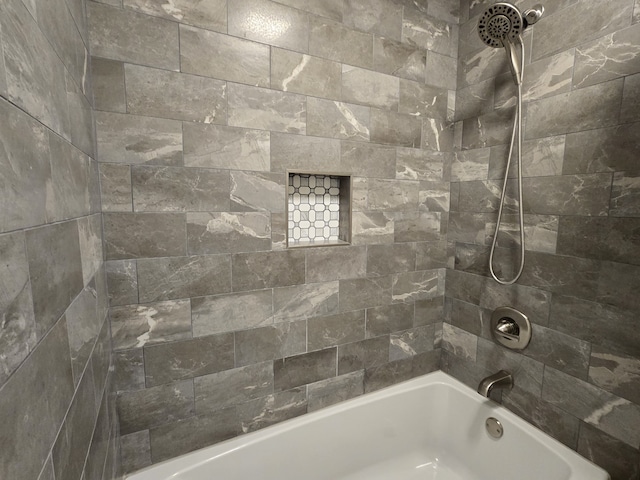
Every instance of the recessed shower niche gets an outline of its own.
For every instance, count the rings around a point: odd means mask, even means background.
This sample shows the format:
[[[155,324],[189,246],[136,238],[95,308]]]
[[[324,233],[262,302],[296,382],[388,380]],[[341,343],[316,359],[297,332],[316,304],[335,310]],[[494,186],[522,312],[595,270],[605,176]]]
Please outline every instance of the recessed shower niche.
[[[287,246],[292,247],[347,245],[351,243],[351,176],[340,174],[288,172],[288,187],[287,210],[288,225]]]

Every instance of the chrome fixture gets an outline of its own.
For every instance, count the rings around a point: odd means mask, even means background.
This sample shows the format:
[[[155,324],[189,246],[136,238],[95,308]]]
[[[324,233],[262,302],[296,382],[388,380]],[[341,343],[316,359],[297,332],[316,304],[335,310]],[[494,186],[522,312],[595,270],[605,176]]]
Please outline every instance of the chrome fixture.
[[[508,389],[510,390],[513,386],[513,378],[511,374],[505,370],[501,370],[495,374],[485,378],[481,381],[478,387],[478,393],[488,398],[491,393],[494,389]]]
[[[478,21],[478,32],[482,41],[489,46],[495,48],[504,48],[507,55],[512,76],[518,90],[517,103],[501,198],[495,230],[490,253],[490,272],[495,281],[503,285],[510,285],[515,283],[520,277],[524,269],[525,257],[525,248],[522,185],[522,162],[521,158],[522,144],[522,86],[524,70],[524,58],[525,54],[521,34],[527,26],[536,23],[542,16],[545,8],[539,4],[528,10],[522,15],[519,9],[510,3],[500,2],[488,7],[480,17]],[[513,279],[509,280],[500,279],[494,271],[493,263],[506,195],[507,180],[517,137],[518,202],[519,210],[520,264],[518,270]]]
[[[485,422],[485,426],[490,436],[497,439],[503,437],[504,430],[500,421],[493,417],[488,417]]]
[[[516,350],[521,350],[527,347],[531,339],[532,333],[532,329],[531,324],[527,316],[521,312],[511,307],[501,307],[493,311],[491,318],[490,327],[494,339],[502,345],[508,348]]]

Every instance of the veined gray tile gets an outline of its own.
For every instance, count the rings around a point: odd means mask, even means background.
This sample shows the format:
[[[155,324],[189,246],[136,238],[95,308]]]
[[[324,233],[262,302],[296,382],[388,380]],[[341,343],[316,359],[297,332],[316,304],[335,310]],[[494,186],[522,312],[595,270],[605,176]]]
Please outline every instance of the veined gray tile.
[[[7,94],[10,101],[49,127],[55,132],[69,139],[71,130],[69,121],[66,88],[65,67],[22,2],[18,0],[9,0],[3,3],[0,18],[0,33],[3,46]]]
[[[487,224],[493,221],[495,230],[495,214],[467,212],[462,211],[460,212],[451,212],[449,219],[448,233],[447,240],[453,242],[458,242],[472,244],[485,245],[487,242]]]
[[[29,281],[29,266],[27,261],[25,243],[25,236],[23,232],[17,232],[0,236],[0,256],[3,260],[0,264],[0,284],[2,288],[0,292],[0,310],[3,320],[3,333],[0,337],[0,350],[4,353],[0,360],[0,384],[4,384],[7,379],[29,354],[35,346],[37,341],[31,290],[31,285]]]
[[[90,360],[91,354],[102,326],[102,319],[97,317],[97,296],[94,283],[91,283],[78,295],[68,308],[65,315],[66,317],[72,368],[75,384],[78,385],[80,381],[88,361]]]
[[[307,412],[306,388],[302,387],[280,392],[247,402],[238,406],[237,411],[241,425],[242,432],[246,433],[258,430],[294,417],[302,415]]]
[[[113,260],[132,258],[177,256],[186,254],[186,215],[181,213],[111,213],[104,216],[105,246],[106,259]]]
[[[321,3],[314,0],[278,0],[279,3],[318,15],[339,21],[341,21],[343,16],[343,0],[323,0]]]
[[[640,22],[640,5],[639,0],[636,0],[635,3],[633,14],[633,23],[635,24]]]
[[[340,311],[342,312],[387,305],[392,302],[392,276],[382,277],[344,280],[340,280]]]
[[[432,51],[427,51],[426,68],[426,73],[425,78],[428,85],[455,90],[457,82],[457,60],[446,55],[442,55]]]
[[[640,114],[638,113],[640,110],[640,74],[625,77],[624,82],[623,97],[620,115],[620,122],[633,122],[640,121]]]
[[[286,196],[285,185],[286,180],[284,175],[275,173],[249,172],[241,171],[230,171],[231,183],[231,189],[230,193],[231,209],[235,211],[264,211],[280,213],[285,211],[285,200]],[[272,226],[272,232],[276,228]]]
[[[640,440],[640,432],[634,427],[640,420],[640,407],[626,400],[611,394],[580,380],[551,368],[545,368],[544,381],[542,396],[551,403],[631,446],[635,447]]]
[[[143,349],[135,349],[119,352],[113,352],[114,376],[114,389],[117,391],[127,391],[144,389],[144,364]]]
[[[421,144],[422,148],[443,152],[448,152],[453,150],[454,134],[454,125],[447,120],[443,119],[425,117],[422,120],[422,140]]]
[[[545,18],[546,21],[537,26],[532,45],[532,58],[535,60],[553,53],[557,52],[620,29],[629,25],[633,7],[631,3],[625,0],[615,0],[604,5],[597,0],[583,0],[567,7]],[[585,12],[598,12],[588,15],[580,28],[567,28],[575,17]]]
[[[495,79],[491,78],[462,88],[456,92],[455,113],[455,119],[462,120],[468,118],[481,116],[492,111],[494,104]]]
[[[299,285],[277,288],[273,291],[274,322],[288,322],[312,317],[330,315],[338,313],[339,285],[337,281],[330,282]]]
[[[305,172],[330,171],[338,171],[340,167],[340,142],[334,139],[306,136],[271,133],[271,170],[275,172],[284,172],[288,170]],[[331,105],[335,102],[323,101]],[[284,209],[284,196],[281,204]]]
[[[351,192],[351,204],[352,208],[355,212],[359,212],[367,210],[368,206],[369,178],[363,177],[356,177],[352,179]]]
[[[233,291],[243,291],[277,287],[303,284],[305,277],[305,252],[300,250],[289,250],[280,252],[267,252],[241,253],[232,255],[233,285]]]
[[[421,82],[425,82],[425,76],[427,56],[427,52],[423,49],[388,38],[374,37],[373,52],[373,68],[379,72]]]
[[[394,2],[382,0],[369,1],[355,0],[347,0],[344,2],[343,23],[348,26],[363,31],[373,33],[400,41],[402,36],[402,6]]]
[[[338,375],[342,375],[381,365],[389,361],[390,340],[388,335],[385,335],[339,346],[338,349]]]
[[[453,161],[451,167],[451,180],[460,182],[462,181],[485,180],[488,178],[489,165],[490,161],[490,150],[485,148],[474,149],[454,152],[453,157]]]
[[[308,348],[310,351],[353,342],[365,339],[365,310],[350,312],[329,316],[319,317],[313,318],[308,320]]]
[[[389,361],[393,361],[412,357],[418,354],[434,350],[435,334],[435,325],[426,325],[417,327],[403,332],[393,333],[390,336],[390,342]]]
[[[235,338],[236,366],[242,366],[285,357],[305,352],[307,339],[307,324],[305,320],[290,322],[286,322],[258,328],[235,332]]]
[[[187,213],[187,246],[189,254],[205,254],[268,250],[271,246],[271,218],[269,213],[255,212],[229,213],[231,212],[211,213]]]
[[[105,262],[106,277],[109,295],[109,305],[112,306],[138,303],[137,269],[135,260],[120,260],[118,261],[109,261]]]
[[[436,0],[428,3],[427,6],[427,13],[432,16],[453,23],[459,23],[461,14],[459,5],[455,2],[452,3],[447,0]]]
[[[589,382],[612,393],[627,399],[637,404],[640,399],[640,389],[637,388],[640,383],[640,360],[636,357],[610,351],[610,349],[601,347],[594,344],[591,350],[591,355],[589,369]]]
[[[368,207],[370,210],[399,211],[416,211],[418,204],[418,200],[419,182],[410,180],[380,179],[371,178],[368,183]]]
[[[127,112],[134,114],[208,123],[223,124],[227,122],[227,86],[226,82],[209,78],[126,64],[125,69],[125,78],[127,93]]]
[[[108,163],[99,164],[102,212],[133,212],[131,176],[131,167],[128,165]]]
[[[72,79],[71,75],[67,72],[65,76],[66,84],[66,93],[69,116],[70,128],[70,139],[72,144],[91,157],[95,158],[95,136],[93,122],[93,111],[92,106],[89,100],[93,98],[91,91],[88,92],[89,98],[78,84]],[[87,55],[86,66],[87,71],[84,74],[86,78],[89,74],[88,67],[89,59]]]
[[[598,292],[594,300],[614,306],[631,310],[637,310],[640,306],[640,298],[634,294],[640,286],[640,266],[610,262],[604,261],[601,266],[600,276],[598,280]]]
[[[572,255],[603,260],[640,265],[639,240],[637,234],[640,228],[640,218],[584,217],[562,216],[560,222],[557,253],[563,255]]]
[[[476,362],[478,343],[478,338],[477,336],[448,323],[443,323],[443,349],[447,350],[458,357],[464,358]]]
[[[117,399],[118,411],[121,431],[124,435],[175,421],[179,419],[191,417],[194,413],[194,388],[191,380],[158,386],[137,391],[120,392]]]
[[[300,95],[232,83],[229,85],[228,102],[228,125],[233,126],[279,131],[290,133],[305,134],[306,130],[307,110],[305,97]]]
[[[144,430],[137,432],[120,436],[121,458],[121,467],[124,473],[131,473],[135,471],[151,465],[151,453],[149,435],[149,430]]]
[[[551,299],[551,293],[544,290],[517,284],[506,286],[500,285],[490,280],[482,279],[482,294],[478,303],[482,307],[491,311],[502,306],[509,305],[524,312],[532,322],[538,325],[547,326],[549,323],[549,315]],[[471,277],[471,275],[461,274],[467,277]],[[464,284],[461,288],[465,288]]]
[[[159,302],[148,304],[114,307],[110,308],[111,329],[113,338],[113,350],[123,350],[179,340],[191,339],[191,312],[189,300],[173,300],[171,301]]]
[[[269,46],[240,38],[192,27],[180,25],[180,63],[182,72],[205,76],[235,82],[264,87],[270,87],[270,50]]]
[[[404,10],[402,34],[403,40],[408,43],[441,54],[453,57],[457,57],[458,30],[458,26],[423,14],[416,9],[408,8]]]
[[[309,283],[326,282],[336,280],[366,276],[367,270],[367,251],[365,247],[350,247],[332,248],[318,248],[308,249],[306,256],[306,281]]]
[[[640,454],[637,449],[628,445],[605,433],[600,429],[592,427],[587,424],[580,425],[580,434],[578,439],[577,452],[594,463],[605,469],[614,478],[633,478],[640,474]]]
[[[202,296],[231,292],[231,263],[228,256],[220,255],[209,255],[204,256],[181,257],[150,259],[142,259],[137,262],[139,301],[143,303],[161,300]]]
[[[425,300],[444,295],[444,271],[440,269],[436,270],[418,271],[413,272],[401,273],[393,275],[392,290],[392,300],[395,304],[399,302],[406,303],[412,303],[419,300]]]
[[[586,380],[589,367],[589,360],[591,349],[591,344],[587,342],[542,326],[532,325],[532,338],[531,342],[524,353],[528,356],[558,370],[584,380]]]
[[[364,371],[360,370],[355,372],[324,380],[311,384],[307,385],[308,405],[309,412],[315,411],[334,404],[356,397],[364,393]]]
[[[0,145],[2,149],[0,156],[0,182],[12,188],[1,188],[0,193],[0,231],[4,232],[46,223],[48,203],[52,200],[47,196],[47,186],[51,181],[51,174],[49,136],[46,129],[40,124],[5,100],[0,98],[0,116],[4,119],[0,137]]]
[[[273,393],[274,378],[273,367],[273,362],[266,362],[258,364],[251,365],[199,377],[194,379],[195,395],[195,410],[198,415],[215,411],[223,408],[240,404],[258,398],[266,396]]]
[[[331,60],[370,69],[373,65],[373,35],[349,29],[342,24],[326,19],[312,17],[310,21],[309,42],[309,53]]]
[[[607,172],[614,171],[624,171],[628,173],[640,173],[638,165],[636,152],[640,149],[640,123],[621,125],[610,128],[574,133],[566,136],[565,154],[562,174]]]
[[[26,232],[26,247],[33,300],[33,305],[38,337],[41,338],[56,322],[84,287],[77,221],[72,221],[40,227]]]
[[[371,392],[434,371],[438,369],[441,355],[441,349],[435,350],[415,355],[408,358],[397,360],[378,366],[373,367],[365,370],[365,393]]]
[[[231,369],[234,365],[234,342],[232,333],[215,335],[145,347],[144,351],[145,359],[145,374],[147,387],[164,384],[174,381],[191,378]]]
[[[228,170],[141,166],[133,166],[132,171],[133,203],[135,212],[154,211],[225,211],[229,209],[230,178]]]
[[[416,257],[416,253],[414,245],[409,243],[401,244],[377,245],[372,245],[367,248],[366,270],[368,276],[382,276],[394,273],[408,272],[415,270]]]
[[[342,99],[348,102],[367,105],[380,108],[385,108],[393,110],[398,110],[399,94],[399,87],[400,83],[398,78],[373,71],[347,65],[342,65]]]
[[[184,141],[184,164],[190,167],[227,168],[243,170],[270,171],[270,160],[269,156],[270,144],[269,132],[260,130],[252,130],[216,125],[211,125],[196,123],[184,123],[183,127]]]
[[[458,62],[457,77],[457,87],[460,89],[473,85],[494,77],[502,73],[507,73],[509,69],[504,53],[501,49],[486,48],[482,48],[468,54],[461,55]]]
[[[189,25],[193,25],[220,32],[226,33],[227,29],[227,0],[208,0],[205,2],[194,3],[188,0],[173,0],[168,4],[151,0],[124,0],[124,6],[131,9],[150,15],[159,17]]]
[[[237,294],[193,298],[191,302],[193,327],[194,336],[202,336],[265,326],[273,323],[272,290],[261,290]]]
[[[179,36],[177,23],[91,2],[88,6],[87,12],[90,32],[92,54],[101,57],[177,71],[179,70]]]
[[[274,390],[279,391],[286,390],[336,376],[337,366],[337,347],[326,349],[285,358],[274,361],[273,365],[274,373]]]
[[[345,141],[341,141],[341,147],[340,170],[351,173],[352,175],[372,177],[393,178],[396,176],[396,150],[392,147],[387,147],[359,142]]]
[[[370,140],[375,143],[417,148],[421,147],[422,124],[421,120],[410,115],[397,113],[392,111],[375,109],[371,109],[371,129]]]
[[[436,181],[440,181],[444,179],[445,164],[450,161],[450,155],[447,153],[430,151],[412,148],[397,148],[396,159],[396,171],[395,178],[405,180]]]
[[[507,144],[511,137],[514,114],[514,109],[510,108],[495,110],[490,113],[473,118],[465,119],[463,123],[462,148],[466,150],[469,149],[475,149],[497,145]]]
[[[4,55],[0,55],[0,95],[5,98],[8,98],[8,89],[6,77],[6,70],[5,66]],[[2,38],[0,35],[0,45],[2,42]]]
[[[96,130],[98,157],[100,162],[136,164],[183,165],[182,152],[183,143],[181,122],[177,121],[105,112],[96,112]]]
[[[453,256],[452,245],[443,238],[437,241],[419,242],[415,243],[416,257],[416,270],[429,270],[439,268],[451,268]]]
[[[490,318],[487,310],[475,305],[470,304],[454,298],[451,299],[447,298],[447,308],[445,320],[451,324],[455,328],[460,329],[474,336],[491,339],[492,335],[490,331]],[[446,343],[445,338],[446,336],[443,330],[443,342]],[[476,348],[474,345],[474,354],[473,359],[475,362],[475,356]],[[477,338],[473,343],[477,345]],[[464,355],[457,354],[460,356],[464,358]],[[450,351],[455,353],[455,349]]]
[[[354,211],[352,215],[352,242],[354,245],[383,244],[394,243],[394,219],[392,215],[380,211],[360,212]]]
[[[582,89],[529,103],[527,107],[527,121],[525,131],[525,137],[529,139],[604,127],[615,125],[618,119],[622,97],[623,80],[619,79]]]
[[[271,213],[272,237],[272,250],[277,251],[287,250],[287,237],[288,221],[284,213]]]
[[[524,214],[525,250],[552,253],[556,253],[558,237],[559,217],[551,215],[538,215]],[[503,216],[501,223],[497,246],[505,248],[519,248],[519,239],[520,233],[519,220],[516,215],[508,214]],[[491,244],[496,227],[495,220],[493,214],[491,220],[486,223],[485,236],[485,245]]]
[[[366,309],[366,338],[377,337],[395,332],[407,330],[414,327],[414,305],[407,303],[394,304],[371,308]]]
[[[395,242],[412,242],[437,241],[441,239],[446,232],[442,230],[447,225],[442,220],[443,213],[439,212],[399,212],[395,213],[394,232],[394,238]]]
[[[615,172],[614,176],[611,197],[611,203],[609,212],[610,216],[621,217],[640,217],[640,175],[630,174],[623,172]]]
[[[400,92],[399,109],[397,110],[401,113],[409,114],[416,117],[424,117],[446,119],[447,113],[448,91],[444,89],[422,84],[409,80],[401,79],[399,88]]]
[[[543,176],[541,177],[560,175],[562,174],[563,166],[563,159],[565,148],[565,135],[555,136],[524,141],[522,147],[522,173],[524,177]],[[491,153],[489,163],[489,179],[503,179],[505,175],[505,171],[508,153],[508,146],[504,145],[491,147]],[[517,175],[516,162],[514,155],[508,176],[514,179]]]
[[[446,275],[447,279],[446,286],[446,296],[478,305],[483,294],[483,286],[485,282],[484,278],[480,276],[457,270],[447,270]]]
[[[341,91],[341,80],[342,70],[340,64],[330,60],[277,48],[272,48],[271,55],[271,80],[272,88],[279,90],[332,99],[340,99]]]
[[[329,137],[343,139],[351,139],[368,141],[370,138],[370,123],[371,111],[370,107],[349,104],[341,102],[328,100],[312,97],[307,97],[307,134],[322,137]]]

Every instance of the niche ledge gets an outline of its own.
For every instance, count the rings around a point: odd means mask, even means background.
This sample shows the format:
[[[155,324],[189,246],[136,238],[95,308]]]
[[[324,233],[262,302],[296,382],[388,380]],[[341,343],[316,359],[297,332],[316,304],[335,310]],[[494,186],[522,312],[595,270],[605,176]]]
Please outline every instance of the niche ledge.
[[[351,245],[351,176],[347,174],[304,172],[287,172],[288,191],[286,208],[287,216],[287,248]]]

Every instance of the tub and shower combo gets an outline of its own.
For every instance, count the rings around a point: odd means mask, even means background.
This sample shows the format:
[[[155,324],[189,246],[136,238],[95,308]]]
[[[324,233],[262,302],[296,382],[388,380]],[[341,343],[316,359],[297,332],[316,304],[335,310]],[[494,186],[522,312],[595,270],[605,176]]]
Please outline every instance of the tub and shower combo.
[[[476,392],[444,373],[438,371],[331,407],[164,462],[128,476],[128,480],[418,480],[609,480],[606,472],[488,398],[492,389],[509,388],[518,381],[509,372],[501,371],[483,380]],[[519,193],[520,265],[512,279],[498,278],[493,269],[493,256],[501,223],[507,181],[506,174],[490,258],[491,275],[499,284],[515,284],[523,270],[525,253],[522,204],[521,131],[524,48],[520,33],[529,25],[538,21],[545,10],[540,4],[522,13],[510,3],[497,3],[488,7],[480,17],[477,28],[481,38],[488,46],[505,49],[518,94],[506,172],[513,158],[517,163]],[[507,306],[493,312],[491,327],[494,339],[505,347],[520,350],[526,348],[531,336],[531,326],[525,315]]]

